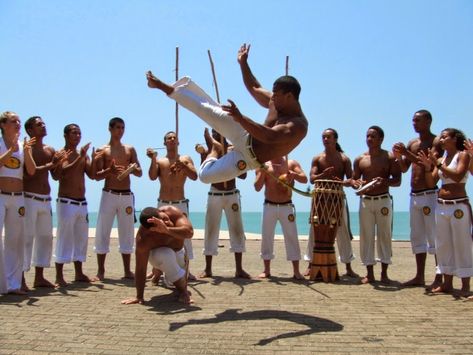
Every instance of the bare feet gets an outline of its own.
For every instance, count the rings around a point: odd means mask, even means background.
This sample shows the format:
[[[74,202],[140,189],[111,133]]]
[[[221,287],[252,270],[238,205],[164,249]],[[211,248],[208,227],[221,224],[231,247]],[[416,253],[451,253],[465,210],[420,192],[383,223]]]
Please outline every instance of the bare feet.
[[[105,273],[97,273],[97,275],[91,280],[94,281],[103,281],[105,279],[104,274]]]
[[[188,281],[195,281],[197,280],[196,276],[189,272],[188,275]]]
[[[152,278],[154,274],[153,271],[151,271],[146,275],[146,279],[151,279]]]
[[[268,272],[262,272],[262,273],[258,275],[258,278],[264,279],[265,278],[270,278],[271,276],[272,275]]]
[[[441,277],[440,280],[437,280],[437,276],[434,281],[431,285],[427,286],[426,289],[428,291],[432,291],[432,290],[437,288],[441,286],[442,285],[442,281]]]
[[[305,271],[303,275],[305,276],[309,276],[311,271],[311,269],[309,266]]]
[[[120,303],[126,305],[135,304],[144,304],[144,300],[143,299],[135,298],[131,298],[120,301],[122,302]]]
[[[40,278],[42,279],[35,279],[34,281],[34,285],[32,285],[36,288],[53,288],[56,286],[45,278]]]
[[[25,281],[23,279],[22,283],[21,290],[25,292],[25,294],[30,291],[30,289],[27,285]]]
[[[305,280],[305,278],[299,271],[298,273],[294,273],[293,278],[293,279],[298,280]]]
[[[212,277],[212,271],[210,270],[206,270],[202,271],[199,275],[199,278],[208,278]]]
[[[251,277],[248,273],[243,270],[239,270],[235,272],[235,278],[251,279]]]
[[[406,282],[402,283],[402,286],[405,287],[415,287],[419,286],[421,287],[425,286],[425,281],[424,279],[417,276],[412,279]]]
[[[443,284],[435,288],[432,288],[431,292],[434,293],[450,293],[454,290],[453,289],[452,287],[447,287]]]
[[[83,274],[78,274],[77,276],[76,274],[74,281],[77,282],[91,283],[92,281],[87,275]]]
[[[389,285],[393,284],[393,281],[386,276],[381,277],[381,281],[380,279],[381,284],[385,285]]]
[[[366,276],[364,277],[360,280],[362,284],[366,284],[375,282],[375,279],[371,277]]]
[[[179,293],[178,301],[185,304],[189,305],[194,303],[194,300],[190,297],[191,295],[192,294],[188,291],[184,292],[186,293]]]
[[[351,278],[358,278],[360,277],[357,273],[352,270],[347,270],[347,272],[343,275],[346,276],[347,276]]]
[[[68,284],[65,280],[64,278],[56,278],[55,283],[55,287],[67,287],[68,285]]]
[[[469,296],[465,301],[473,301],[473,296]]]
[[[134,280],[135,278],[135,276],[133,272],[129,271],[125,272],[125,273],[123,278],[126,279]]]
[[[27,293],[27,292],[21,289],[16,289],[14,290],[10,290],[7,292],[8,294],[17,295],[26,295]]]

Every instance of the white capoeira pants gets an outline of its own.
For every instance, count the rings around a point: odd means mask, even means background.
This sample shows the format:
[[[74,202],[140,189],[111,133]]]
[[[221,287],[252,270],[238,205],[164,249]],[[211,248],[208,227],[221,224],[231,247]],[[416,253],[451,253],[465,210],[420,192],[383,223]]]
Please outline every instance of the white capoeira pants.
[[[346,201],[344,201],[340,222],[340,226],[337,227],[336,241],[338,249],[339,257],[340,262],[347,264],[354,260],[355,258],[353,251],[351,240],[351,237],[348,225],[348,218],[346,206]],[[306,254],[304,256],[304,261],[312,261],[314,244],[314,233],[313,228],[310,228],[309,234],[309,238],[306,250]]]
[[[94,250],[96,254],[106,254],[110,252],[110,236],[115,216],[117,215],[119,244],[119,252],[123,254],[131,254],[134,250],[134,197],[132,192],[119,192],[102,190],[102,192],[96,229],[96,234]]]
[[[218,255],[218,243],[220,230],[220,226],[222,214],[222,209],[225,213],[229,232],[230,244],[230,252],[241,253],[245,252],[245,243],[246,237],[244,233],[241,212],[240,195],[239,190],[221,191],[212,186],[208,194],[205,229],[203,254],[215,256]]]
[[[50,266],[51,258],[52,254],[53,236],[51,197],[48,195],[24,192],[25,210],[25,225],[24,229],[25,233],[25,247],[23,271],[29,271],[31,266],[45,268]]]
[[[264,260],[270,260],[274,259],[274,240],[276,223],[279,221],[283,232],[286,251],[286,257],[288,261],[296,261],[301,259],[301,254],[298,240],[298,236],[295,213],[295,209],[293,203],[276,204],[265,202],[263,210],[262,228],[261,257]]]
[[[0,293],[5,293],[9,291],[17,290],[21,288],[24,253],[24,215],[25,213],[23,193],[11,193],[1,192],[0,197],[0,234],[4,227],[3,246],[1,235],[0,238]]]
[[[58,221],[57,238],[55,252],[55,262],[61,264],[68,263],[77,261],[82,262],[86,262],[88,239],[88,224],[87,201],[78,201],[63,197],[59,197],[57,203],[57,215]]]
[[[158,208],[163,206],[170,205],[171,205],[179,209],[189,218],[189,212],[188,210],[189,200],[187,199],[171,201],[158,199]],[[189,260],[190,260],[194,259],[193,248],[191,239],[185,239],[184,242],[184,246],[187,253],[187,256]]]
[[[251,146],[251,140],[247,131],[227,113],[223,111],[220,105],[216,102],[188,77],[184,77],[178,81],[173,85],[174,91],[168,96],[173,99],[180,105],[192,112],[213,128],[233,144],[234,149],[218,159],[214,158],[209,158],[204,161],[200,167],[199,176],[200,180],[205,183],[216,183],[230,180],[249,170],[251,170],[261,166],[255,156]]]
[[[161,248],[151,249],[149,257],[149,262],[153,267],[163,271],[166,279],[169,283],[173,283],[180,279],[184,277],[186,273],[185,268],[185,253],[184,248],[177,252],[172,249],[168,247],[159,247]]]
[[[392,252],[392,202],[390,194],[383,194],[378,196],[368,196],[364,195],[360,197],[359,213],[360,227],[360,259],[365,266],[375,265],[377,261],[386,264],[391,264]],[[375,241],[377,253],[378,258],[375,258]]]
[[[469,206],[465,203],[445,204],[455,200],[446,200],[438,199],[438,203],[436,209],[436,247],[438,266],[442,274],[453,275],[462,278],[473,276],[473,245],[471,231],[471,219]]]
[[[435,210],[437,202],[437,190],[433,189],[411,194],[410,203],[410,237],[412,250],[414,254],[426,253],[435,254],[435,233],[436,229],[435,214]]]

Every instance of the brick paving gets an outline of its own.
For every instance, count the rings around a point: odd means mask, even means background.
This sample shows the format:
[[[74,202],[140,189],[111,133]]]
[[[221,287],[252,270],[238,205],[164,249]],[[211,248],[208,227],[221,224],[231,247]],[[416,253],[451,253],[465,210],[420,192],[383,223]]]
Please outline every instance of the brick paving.
[[[427,295],[422,288],[401,289],[397,283],[392,286],[375,285],[360,285],[354,280],[342,277],[341,281],[333,284],[305,281],[300,282],[292,280],[291,265],[285,259],[284,245],[281,240],[275,243],[276,258],[272,264],[272,278],[268,280],[242,280],[233,278],[234,268],[233,254],[228,253],[228,240],[223,240],[219,256],[214,257],[214,278],[197,280],[189,285],[196,305],[186,306],[176,302],[172,291],[160,286],[147,285],[145,295],[146,305],[121,305],[120,300],[136,295],[132,281],[122,280],[121,260],[116,248],[117,240],[112,238],[113,250],[107,259],[107,280],[91,284],[72,283],[68,288],[55,290],[35,289],[26,297],[9,295],[0,297],[0,354],[61,353],[117,354],[124,353],[205,353],[246,354],[252,352],[260,354],[292,354],[324,352],[337,353],[473,353],[473,302],[467,302],[450,295]],[[390,278],[402,282],[414,275],[415,262],[408,243],[395,241],[393,264],[390,268]],[[248,239],[244,262],[245,270],[255,276],[262,271],[262,262],[259,257],[259,241]],[[191,264],[191,271],[196,274],[204,268],[204,258],[200,254],[203,244],[203,240],[194,240],[196,259]],[[93,239],[89,243],[89,260],[83,266],[91,277],[96,270],[95,256],[92,251]],[[433,279],[433,259],[428,257],[427,278],[429,282]],[[364,275],[364,269],[356,259],[352,264],[356,272]],[[65,265],[65,275],[68,280],[73,278],[72,265]],[[49,280],[54,280],[53,268],[44,271]],[[32,284],[32,271],[26,275],[28,283]],[[381,269],[377,265],[375,271],[378,278]],[[358,243],[354,241],[354,250],[358,251]],[[303,251],[307,242],[301,241]],[[460,288],[457,279],[454,287]]]

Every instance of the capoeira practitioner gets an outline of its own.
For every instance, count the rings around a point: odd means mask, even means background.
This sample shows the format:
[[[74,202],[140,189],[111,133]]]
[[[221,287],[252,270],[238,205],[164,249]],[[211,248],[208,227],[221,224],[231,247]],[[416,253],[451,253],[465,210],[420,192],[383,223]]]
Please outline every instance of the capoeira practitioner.
[[[25,239],[24,272],[29,271],[32,264],[35,268],[34,287],[55,287],[52,283],[45,279],[43,274],[44,268],[50,267],[53,240],[52,225],[52,214],[49,178],[49,171],[53,170],[65,157],[65,151],[60,155],[55,152],[54,148],[43,143],[43,139],[47,135],[46,126],[44,122],[40,116],[32,116],[25,123],[25,129],[29,136],[36,139],[35,143],[32,147],[32,155],[37,167],[34,175],[25,174],[23,180],[25,204]],[[28,289],[25,281],[23,276],[23,288]]]
[[[396,143],[393,147],[393,153],[400,166],[402,172],[405,173],[412,165],[411,180],[410,207],[410,237],[412,249],[416,259],[416,275],[410,280],[404,283],[403,286],[425,286],[425,268],[427,253],[435,255],[435,209],[437,202],[437,187],[429,188],[425,178],[425,169],[423,165],[419,164],[419,160],[417,156],[420,151],[426,152],[430,149],[434,149],[437,156],[442,156],[442,150],[438,139],[430,130],[432,121],[432,117],[429,111],[425,110],[420,110],[415,113],[412,119],[414,129],[420,136],[411,140],[406,147],[403,143]],[[437,266],[435,279],[429,289],[438,287],[442,282],[442,277],[440,271]]]
[[[389,187],[399,186],[401,182],[401,174],[399,166],[392,153],[380,148],[384,138],[384,132],[379,126],[372,126],[367,130],[366,141],[369,150],[356,158],[354,162],[354,186],[375,181],[372,185],[360,194],[359,216],[360,224],[360,259],[367,269],[367,274],[361,281],[366,284],[375,281],[374,266],[378,260],[382,263],[381,282],[387,284],[391,281],[388,277],[388,267],[391,263],[392,253],[392,201],[389,191]],[[375,256],[375,241],[377,248],[377,260]]]
[[[263,126],[242,115],[236,105],[229,99],[230,105],[220,105],[210,98],[206,93],[187,77],[181,79],[171,86],[156,78],[152,73],[147,72],[148,86],[162,91],[175,101],[195,114],[228,140],[234,146],[233,150],[218,159],[218,152],[213,149],[200,167],[199,176],[200,180],[205,183],[214,183],[228,181],[249,170],[259,168],[261,164],[274,158],[284,156],[294,149],[306,135],[308,123],[302,112],[298,99],[301,87],[295,78],[288,76],[280,77],[274,84],[272,93],[260,87],[256,88],[258,92],[268,102],[269,114]]]
[[[258,169],[256,173],[256,179],[254,185],[256,191],[260,191],[264,185],[265,189],[265,198],[263,211],[262,230],[261,254],[264,264],[264,271],[257,277],[262,278],[268,278],[271,276],[270,267],[271,260],[274,259],[274,241],[275,227],[278,220],[281,224],[286,248],[286,254],[287,260],[292,262],[293,268],[293,277],[299,280],[304,278],[299,270],[299,262],[301,255],[298,239],[295,210],[294,206],[291,200],[292,192],[286,185],[293,185],[295,181],[305,184],[308,180],[299,163],[294,160],[288,160],[284,157],[279,157],[271,160],[265,168]],[[277,181],[273,176],[278,177]],[[283,185],[279,180],[285,183]]]
[[[156,268],[163,271],[170,282],[174,284],[179,294],[179,301],[188,304],[193,303],[187,288],[184,251],[184,241],[193,237],[193,228],[187,216],[180,210],[173,206],[164,206],[159,208],[148,207],[143,210],[140,216],[140,221],[141,225],[137,233],[136,240],[136,249],[135,253],[136,261],[135,275],[136,297],[124,300],[121,304],[143,304],[147,265],[149,261]]]
[[[328,128],[322,132],[322,142],[325,148],[323,152],[314,157],[311,164],[310,181],[313,185],[315,180],[326,179],[343,181],[343,186],[353,186],[351,161],[341,148],[338,142],[338,134],[336,130],[332,128]],[[352,236],[349,226],[348,211],[345,199],[340,221],[340,225],[337,229],[336,239],[340,261],[346,265],[346,275],[355,278],[360,276],[353,271],[350,263],[355,259],[351,242]],[[314,233],[313,228],[310,228],[309,237],[306,252],[303,259],[309,262],[309,266],[305,274],[306,276],[310,274],[310,263],[312,260],[314,244]]]
[[[93,168],[94,164],[86,153],[91,143],[86,144],[77,151],[77,147],[81,139],[81,131],[78,125],[74,124],[65,125],[64,131],[65,145],[61,151],[67,152],[67,159],[53,171],[53,177],[59,181],[59,187],[57,203],[57,215],[58,221],[57,238],[55,251],[56,285],[63,287],[67,286],[63,273],[63,267],[65,263],[74,262],[75,276],[75,281],[90,282],[89,277],[83,273],[82,263],[86,261],[88,240],[88,221],[87,202],[85,198],[85,183],[84,174],[93,179],[95,175]],[[102,153],[92,152],[92,159],[99,158]]]
[[[460,131],[452,128],[447,128],[441,132],[440,143],[446,154],[438,160],[431,150],[427,156],[422,150],[419,155],[425,167],[425,177],[429,186],[434,187],[438,179],[442,180],[442,185],[439,190],[436,211],[436,246],[438,266],[444,277],[443,284],[431,290],[435,293],[440,292],[451,293],[453,289],[453,275],[462,279],[461,296],[466,297],[470,295],[470,279],[473,275],[473,257],[472,224],[471,206],[465,189],[471,157],[464,150],[465,135]]]
[[[159,179],[160,187],[158,202],[157,206],[160,207],[167,205],[171,205],[179,209],[187,216],[189,216],[189,200],[185,198],[185,193],[184,188],[187,178],[196,181],[198,176],[193,161],[189,155],[179,155],[178,150],[179,141],[175,132],[169,131],[164,136],[164,143],[167,152],[165,157],[158,158],[155,150],[151,148],[147,148],[147,156],[151,159],[149,171],[149,176],[152,181]],[[194,259],[191,238],[184,241],[188,259],[190,260]],[[155,283],[159,282],[160,273],[155,269],[152,281]],[[189,273],[189,278],[195,281],[195,276]]]
[[[23,143],[18,140],[21,126],[19,117],[15,112],[7,111],[0,114],[0,127],[2,134],[0,141],[0,233],[5,226],[3,245],[1,234],[0,238],[0,293],[26,294],[26,290],[22,290],[22,278],[24,254],[24,218],[25,212],[23,192],[23,184],[24,168],[29,175],[34,174],[36,166],[31,154],[31,145],[34,144],[35,138]]]
[[[118,226],[119,250],[122,256],[125,278],[133,279],[134,275],[130,268],[130,258],[134,248],[134,225],[135,219],[134,196],[130,189],[131,182],[129,175],[141,177],[142,173],[135,148],[130,145],[126,145],[121,142],[125,129],[125,123],[122,118],[114,117],[109,122],[110,142],[96,151],[103,152],[100,159],[95,159],[96,167],[96,180],[106,179],[101,198],[97,223],[94,249],[97,255],[98,269],[96,279],[104,280],[106,255],[110,252],[110,237],[113,221],[117,217]]]
[[[245,250],[246,237],[244,232],[241,212],[240,193],[236,186],[235,178],[222,183],[212,183],[208,196],[206,214],[204,240],[205,270],[199,275],[201,278],[208,277],[212,277],[212,257],[218,255],[218,245],[222,212],[224,210],[227,222],[230,241],[230,247],[229,251],[234,253],[235,257],[235,277],[249,279],[250,275],[242,268],[242,255]],[[218,146],[219,157],[230,148],[227,141],[223,138],[213,129],[211,137],[206,127],[204,136],[207,143],[208,149],[201,147],[200,153],[203,162],[206,158],[212,146]],[[245,173],[237,177],[241,179],[245,179],[247,174]]]

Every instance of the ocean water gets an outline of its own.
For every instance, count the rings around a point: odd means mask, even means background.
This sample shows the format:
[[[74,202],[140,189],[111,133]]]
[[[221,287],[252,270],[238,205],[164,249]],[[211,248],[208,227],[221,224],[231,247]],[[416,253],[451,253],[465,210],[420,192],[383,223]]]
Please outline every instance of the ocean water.
[[[409,222],[409,212],[395,212],[393,220],[393,240],[409,240],[410,229]],[[243,212],[243,220],[245,232],[258,234],[261,233],[261,224],[262,212]],[[299,235],[309,235],[309,212],[297,212],[296,219]],[[205,212],[190,212],[190,219],[195,229],[204,229],[205,225]],[[359,221],[357,212],[350,212],[350,224],[353,235],[359,235]],[[98,212],[89,212],[89,224],[93,229],[96,225]],[[228,230],[226,220],[223,213],[221,225],[221,230]],[[276,229],[276,234],[283,234],[279,224],[278,223]],[[57,226],[55,213],[53,219],[54,226]]]

